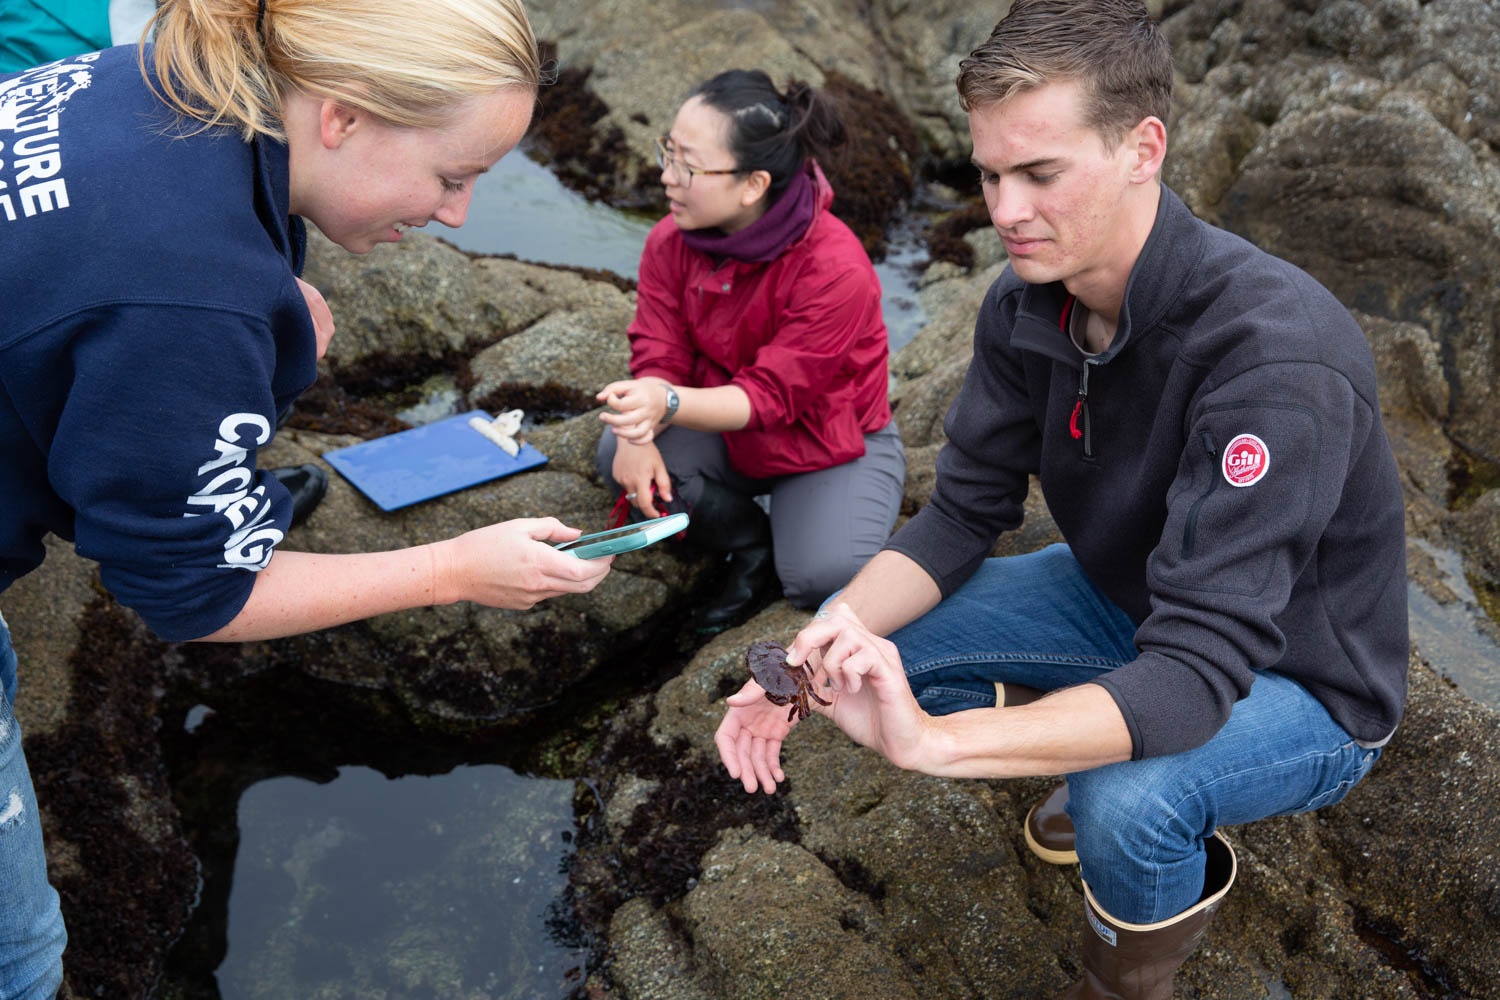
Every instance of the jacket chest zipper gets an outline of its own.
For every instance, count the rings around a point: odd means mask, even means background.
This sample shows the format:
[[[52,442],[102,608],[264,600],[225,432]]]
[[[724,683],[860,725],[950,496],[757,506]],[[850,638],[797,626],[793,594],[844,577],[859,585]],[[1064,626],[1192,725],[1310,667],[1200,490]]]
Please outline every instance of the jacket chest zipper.
[[[1184,530],[1181,557],[1185,559],[1192,556],[1195,544],[1196,526],[1201,508],[1218,486],[1219,477],[1213,467],[1218,454],[1211,434],[1205,431],[1201,435],[1200,441],[1210,457],[1210,478],[1208,487],[1194,502],[1188,514]]]
[[[1074,440],[1082,439],[1084,458],[1093,458],[1091,432],[1091,420],[1088,407],[1089,375],[1090,367],[1098,362],[1086,359],[1082,368],[1076,400],[1069,422],[1069,433]]]

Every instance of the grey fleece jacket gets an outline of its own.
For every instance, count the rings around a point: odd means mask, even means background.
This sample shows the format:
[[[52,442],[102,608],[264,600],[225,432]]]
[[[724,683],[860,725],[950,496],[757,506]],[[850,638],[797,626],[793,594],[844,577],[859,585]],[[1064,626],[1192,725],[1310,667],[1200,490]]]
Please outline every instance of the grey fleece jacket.
[[[915,560],[948,595],[987,558],[999,533],[1019,526],[1030,474],[1037,474],[1050,511],[1080,564],[1099,588],[1138,623],[1136,659],[1100,677],[1128,724],[1135,759],[1189,750],[1211,739],[1261,670],[1275,670],[1302,683],[1356,740],[1375,742],[1390,736],[1404,711],[1408,646],[1403,502],[1398,475],[1380,417],[1372,352],[1356,322],[1331,294],[1303,271],[1195,218],[1165,186],[1154,227],[1131,273],[1114,340],[1106,352],[1086,361],[1062,327],[1068,296],[1061,284],[1028,285],[1008,269],[991,286],[976,324],[973,361],[948,416],[932,499],[886,546]]]

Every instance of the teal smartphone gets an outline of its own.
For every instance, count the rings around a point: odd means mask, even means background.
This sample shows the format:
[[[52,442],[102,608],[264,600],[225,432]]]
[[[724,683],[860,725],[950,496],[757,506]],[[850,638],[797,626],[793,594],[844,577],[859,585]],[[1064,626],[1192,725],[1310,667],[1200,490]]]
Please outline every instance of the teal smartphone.
[[[679,532],[687,527],[690,519],[686,513],[676,513],[607,531],[583,535],[572,541],[556,544],[555,549],[573,554],[580,558],[596,558],[613,555],[645,547]]]

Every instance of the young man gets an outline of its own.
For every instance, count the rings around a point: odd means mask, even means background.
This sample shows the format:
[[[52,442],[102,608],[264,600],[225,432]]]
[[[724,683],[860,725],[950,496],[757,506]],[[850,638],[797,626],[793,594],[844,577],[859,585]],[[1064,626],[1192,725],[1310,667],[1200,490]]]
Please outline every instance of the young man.
[[[1408,652],[1402,494],[1381,422],[1371,350],[1348,312],[1306,273],[1198,220],[1160,180],[1173,79],[1169,48],[1138,0],[1018,0],[987,42],[963,62],[958,82],[987,204],[1011,264],[989,291],[976,325],[974,359],[947,419],[933,498],[794,642],[791,661],[814,657],[838,693],[824,715],[902,768],[974,778],[1066,773],[1068,781],[1028,815],[1026,839],[1049,862],[1080,861],[1085,888],[1084,977],[1064,998],[1170,998],[1172,974],[1193,949],[1234,876],[1234,854],[1216,828],[1335,803],[1367,772],[1402,716]],[[734,696],[716,739],[726,768],[749,789],[774,790],[786,720],[753,683]],[[987,560],[997,534],[1020,524],[1029,475],[1036,474],[1066,543],[1023,557]]]

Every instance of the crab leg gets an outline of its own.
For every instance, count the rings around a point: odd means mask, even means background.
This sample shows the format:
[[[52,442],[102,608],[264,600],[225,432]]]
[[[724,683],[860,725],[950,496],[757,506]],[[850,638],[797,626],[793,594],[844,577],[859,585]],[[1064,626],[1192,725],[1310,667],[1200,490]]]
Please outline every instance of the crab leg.
[[[799,686],[799,693],[804,692],[814,700],[826,707],[833,703],[823,699],[817,695],[814,686],[815,676],[807,665],[803,664],[801,669],[806,677]],[[811,711],[810,706],[807,706],[807,712]]]

